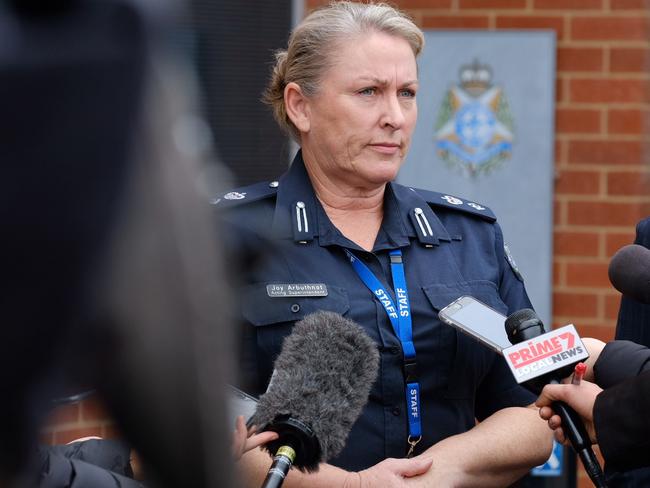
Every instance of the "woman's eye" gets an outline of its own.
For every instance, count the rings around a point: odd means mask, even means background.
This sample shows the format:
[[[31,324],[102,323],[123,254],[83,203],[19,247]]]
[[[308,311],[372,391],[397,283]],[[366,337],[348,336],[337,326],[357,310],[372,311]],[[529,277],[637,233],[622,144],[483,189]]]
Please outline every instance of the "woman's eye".
[[[368,96],[373,95],[376,93],[376,89],[374,88],[364,88],[358,92],[359,94]]]
[[[410,98],[414,98],[416,94],[415,91],[416,90],[408,89],[404,89],[400,91],[399,94],[401,97]]]

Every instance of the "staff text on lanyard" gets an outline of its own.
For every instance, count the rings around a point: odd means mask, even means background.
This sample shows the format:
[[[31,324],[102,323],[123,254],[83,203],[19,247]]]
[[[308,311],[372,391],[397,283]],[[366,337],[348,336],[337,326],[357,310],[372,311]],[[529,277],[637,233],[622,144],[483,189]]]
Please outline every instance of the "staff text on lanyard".
[[[416,353],[412,335],[412,324],[410,307],[401,249],[394,250],[389,253],[397,306],[396,307],[391,296],[370,269],[350,251],[344,249],[354,269],[362,281],[384,308],[395,332],[401,343],[403,355],[406,386],[406,404],[409,415],[408,458],[412,455],[415,446],[421,439],[421,429],[420,388],[417,375]]]

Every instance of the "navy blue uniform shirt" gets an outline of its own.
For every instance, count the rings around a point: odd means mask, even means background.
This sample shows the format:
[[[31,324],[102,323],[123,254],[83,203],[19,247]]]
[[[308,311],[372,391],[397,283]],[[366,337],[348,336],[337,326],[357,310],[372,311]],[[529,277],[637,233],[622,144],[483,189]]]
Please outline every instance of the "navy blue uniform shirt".
[[[479,421],[506,406],[523,406],[532,403],[536,397],[517,385],[502,358],[439,320],[438,311],[461,295],[472,295],[505,315],[531,306],[520,277],[505,255],[501,231],[489,209],[478,204],[431,192],[416,190],[394,183],[386,185],[383,221],[372,252],[364,251],[335,228],[316,198],[299,152],[290,169],[278,182],[257,184],[228,193],[216,201],[217,206],[225,208],[226,220],[233,224],[240,246],[252,246],[252,241],[269,239],[271,248],[246,274],[244,288],[240,294],[244,322],[244,347],[241,367],[245,383],[259,394],[264,392],[284,337],[289,334],[294,323],[311,312],[327,310],[339,313],[359,323],[376,342],[380,353],[380,370],[366,407],[352,429],[345,450],[330,463],[351,470],[362,470],[389,457],[404,457],[407,450],[408,427],[401,346],[384,309],[354,271],[343,249],[349,249],[366,264],[394,297],[388,252],[401,247],[410,301],[421,392],[422,439],[415,451],[416,455],[443,438],[470,430]],[[273,296],[266,287],[273,284],[320,284],[327,296]]]

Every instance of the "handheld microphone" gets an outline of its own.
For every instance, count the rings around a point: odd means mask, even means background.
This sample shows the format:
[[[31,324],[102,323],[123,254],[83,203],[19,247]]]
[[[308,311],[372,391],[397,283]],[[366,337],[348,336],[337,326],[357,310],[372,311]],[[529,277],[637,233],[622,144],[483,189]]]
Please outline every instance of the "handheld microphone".
[[[466,296],[457,299],[439,312],[440,319],[475,339],[485,346],[500,353],[504,358],[517,382],[538,395],[547,383],[558,383],[560,379],[569,376],[578,362],[588,358],[588,353],[573,325],[568,325],[546,333],[542,322],[533,310],[525,309],[513,313],[507,318],[473,297]],[[580,417],[565,404],[557,403],[552,406],[561,415],[563,427],[574,448],[581,458],[587,472],[596,487],[605,487],[604,476],[591,447],[591,443]],[[504,326],[507,338],[503,338]],[[507,346],[508,340],[513,346]]]
[[[645,304],[650,304],[650,250],[640,245],[632,244],[623,247],[615,253],[610,262],[608,272],[610,281],[615,288],[624,295]]]
[[[559,384],[562,378],[568,376],[577,362],[589,356],[573,325],[566,326],[544,334],[544,325],[535,312],[530,309],[524,309],[511,314],[505,321],[506,332],[513,346],[503,350],[504,357],[513,372],[518,368],[531,367],[538,364],[538,371],[532,371],[533,375],[527,380],[515,374],[516,380],[538,395],[545,384]],[[581,419],[577,413],[564,402],[553,402],[552,409],[562,418],[562,428],[581,460],[588,475],[596,487],[606,487],[603,472],[591,447],[591,442]]]
[[[266,393],[261,396],[255,413],[248,423],[279,434],[280,438],[263,446],[274,458],[262,488],[274,488],[281,486],[292,464],[302,471],[312,472],[318,470],[318,465],[341,452],[351,428],[366,403],[372,385],[376,379],[379,362],[379,355],[375,343],[358,324],[335,313],[320,311],[309,315],[295,325],[291,335],[285,339],[281,351],[274,364],[274,371]]]

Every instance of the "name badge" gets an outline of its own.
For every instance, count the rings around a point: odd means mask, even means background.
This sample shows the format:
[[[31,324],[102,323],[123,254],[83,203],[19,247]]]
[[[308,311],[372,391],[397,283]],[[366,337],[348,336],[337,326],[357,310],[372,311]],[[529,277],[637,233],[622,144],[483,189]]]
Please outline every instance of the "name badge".
[[[323,283],[308,283],[304,284],[270,284],[266,286],[268,296],[272,298],[287,297],[320,297],[328,295],[327,286]]]

